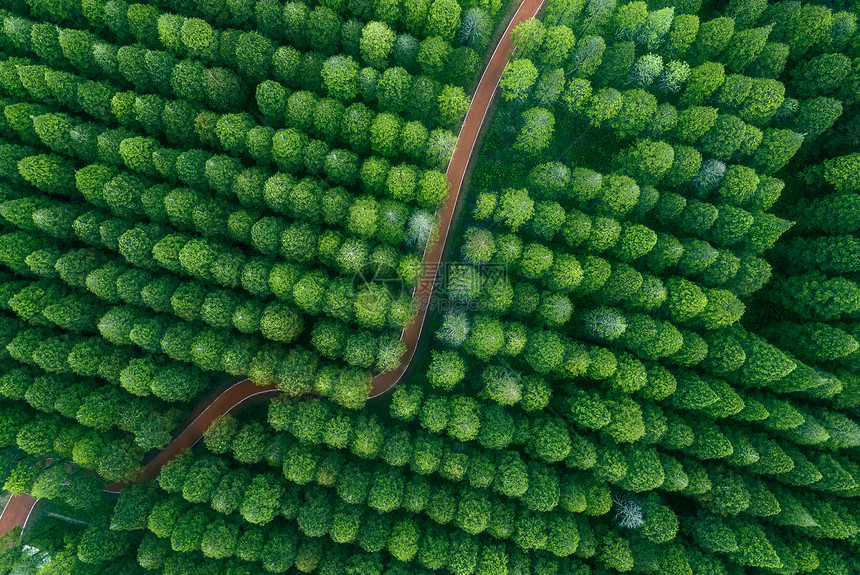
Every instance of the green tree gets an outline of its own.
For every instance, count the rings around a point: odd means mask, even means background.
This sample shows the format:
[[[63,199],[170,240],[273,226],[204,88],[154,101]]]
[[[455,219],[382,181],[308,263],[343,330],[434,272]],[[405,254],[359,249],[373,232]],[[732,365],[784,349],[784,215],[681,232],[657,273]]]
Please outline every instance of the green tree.
[[[75,187],[73,174],[74,170],[68,160],[56,155],[35,155],[25,157],[18,162],[18,171],[23,179],[40,190],[49,194],[67,195],[73,191]]]
[[[644,88],[649,86],[663,73],[664,63],[662,57],[655,54],[646,54],[637,60],[628,74],[626,82],[640,88]]]
[[[665,282],[667,291],[666,309],[675,321],[684,321],[700,314],[705,308],[708,302],[708,298],[698,286],[687,280],[679,278],[671,278]]]
[[[573,74],[578,78],[583,79],[590,77],[599,69],[606,47],[606,43],[602,36],[586,35],[578,40],[575,48],[572,52],[567,63],[566,70]]]
[[[409,561],[415,556],[418,551],[418,546],[421,535],[421,531],[412,519],[406,519],[393,523],[387,546],[389,552],[392,556],[401,561]]]
[[[703,105],[709,97],[722,87],[726,79],[724,68],[722,64],[715,62],[706,62],[698,66],[691,68],[687,81],[686,87],[681,97],[681,102],[688,105]],[[738,78],[745,78],[742,75]]]
[[[217,559],[232,557],[235,552],[239,533],[237,525],[225,522],[222,518],[207,526],[201,541],[201,550],[205,556]]]
[[[333,56],[326,60],[322,69],[322,74],[323,84],[327,90],[329,96],[343,102],[347,102],[354,99],[358,92],[358,79],[359,67],[350,56],[345,56],[340,55]]]
[[[566,64],[574,47],[576,40],[572,30],[566,26],[548,26],[541,45],[541,49],[539,59],[541,66],[545,68],[556,68]]]
[[[850,154],[828,159],[823,162],[824,176],[825,180],[838,192],[845,192],[858,189],[856,183],[851,177],[852,171],[860,162],[860,154]]]
[[[484,369],[482,375],[482,380],[484,384],[484,390],[488,397],[500,405],[512,405],[518,403],[522,396],[522,388],[521,381],[518,374],[509,369],[506,369],[500,366],[492,366]]]
[[[465,94],[461,88],[457,86],[446,86],[439,95],[438,100],[438,105],[440,120],[442,124],[450,128],[455,128],[459,126],[468,111],[470,104],[470,100],[469,96]]]
[[[749,94],[743,105],[738,112],[741,119],[750,123],[763,126],[777,113],[785,98],[785,86],[778,81],[768,78],[755,78],[752,82]]]
[[[860,304],[856,296],[857,286],[851,281],[842,277],[828,278],[818,272],[809,272],[788,277],[781,277],[775,278],[775,285],[768,297],[778,302],[784,307],[806,319],[819,318],[823,320],[837,319],[854,309],[856,305]]]
[[[634,557],[627,540],[622,538],[615,532],[610,532],[603,540],[598,551],[597,558],[605,567],[621,572],[626,572],[631,570],[634,565]]]
[[[646,139],[640,139],[635,144],[621,152],[618,157],[619,167],[627,172],[642,184],[656,184],[672,166],[674,159],[674,149],[664,142],[656,142]]]
[[[497,468],[496,475],[493,482],[493,489],[501,493],[510,497],[518,497],[525,493],[528,488],[528,477],[527,468],[520,458],[516,453],[509,451],[501,451],[497,458]]]
[[[519,227],[531,220],[534,214],[534,202],[529,196],[527,190],[523,189],[506,189],[502,195],[494,214],[494,218],[505,222],[515,233]]]
[[[237,67],[242,74],[256,82],[262,82],[270,75],[272,59],[277,47],[270,39],[256,32],[249,32],[240,34],[236,48],[235,56]]]
[[[601,64],[594,81],[604,85],[623,84],[630,76],[631,71],[637,63],[636,54],[636,45],[631,41],[621,41],[610,45],[604,52]],[[659,65],[662,69],[662,57],[653,58],[654,55],[646,55],[639,59],[640,69],[646,72],[654,71],[654,64]]]
[[[461,9],[460,5],[452,0],[434,0],[430,5],[424,30],[426,36],[438,36],[447,41],[452,41],[456,32],[459,28],[461,23]]]
[[[273,519],[279,506],[279,500],[283,493],[283,482],[272,475],[262,474],[253,477],[245,492],[239,511],[243,518],[248,522],[259,525],[265,525]]]
[[[566,458],[570,452],[571,446],[570,436],[567,427],[560,421],[556,418],[546,420],[534,431],[535,435],[534,443],[535,453],[539,458],[550,463],[560,461]]]
[[[518,24],[511,33],[511,38],[514,45],[519,51],[520,56],[526,58],[533,58],[537,53],[543,41],[546,29],[542,21],[536,18],[532,17]]]
[[[420,47],[419,41],[413,36],[406,33],[402,33],[397,36],[393,50],[392,56],[394,64],[402,67],[408,70],[415,70],[416,61]]]
[[[711,129],[704,135],[700,143],[700,149],[704,152],[713,156],[722,161],[729,161],[741,146],[744,140],[746,126],[739,118],[726,114],[720,114]]]
[[[613,88],[603,88],[592,95],[585,111],[591,125],[597,127],[609,122],[615,118],[620,113],[623,102],[623,98],[622,94]]]
[[[750,524],[740,524],[734,529],[738,544],[739,551],[732,555],[734,561],[742,565],[769,568],[781,564],[780,558],[768,540],[764,532],[760,527]]]
[[[841,85],[850,72],[850,61],[845,54],[837,53],[823,54],[801,62],[797,66],[791,73],[793,81],[799,95],[804,97],[825,96],[831,94]]]
[[[475,318],[471,329],[465,341],[464,349],[484,361],[488,360],[500,351],[504,343],[504,332],[501,323],[497,320],[482,316]]]
[[[490,17],[486,10],[478,7],[474,7],[468,9],[462,14],[460,28],[457,33],[456,39],[460,43],[480,52],[485,49],[489,42],[492,29],[492,25]]]
[[[182,513],[184,509],[180,502],[174,499],[166,499],[156,503],[149,515],[147,522],[148,528],[157,536],[161,538],[169,538],[177,521]]]
[[[439,188],[444,186],[447,191],[446,178],[438,171],[446,168],[453,155],[457,141],[457,136],[447,130],[441,129],[431,130],[428,140],[427,153],[425,160],[427,167],[431,169],[423,173],[422,180],[422,192],[419,196],[425,198],[424,203],[436,207],[443,197],[443,191]]]
[[[753,160],[756,170],[768,175],[775,173],[787,164],[801,146],[805,136],[789,130],[767,128],[764,132],[761,144],[753,156]]]
[[[397,146],[403,127],[403,122],[399,117],[389,113],[382,113],[375,117],[370,128],[370,143],[373,151],[387,157],[393,157],[397,151]]]
[[[83,533],[77,545],[77,556],[83,562],[89,564],[102,564],[116,559],[125,553],[128,548],[129,542],[126,534],[92,526],[90,526]]]
[[[515,60],[507,66],[500,81],[503,99],[507,101],[524,102],[528,97],[531,90],[538,78],[538,71],[534,64],[529,60],[525,58]]]
[[[311,48],[316,51],[327,55],[336,52],[339,45],[341,26],[342,21],[336,12],[329,7],[325,6],[317,6],[308,14],[307,25],[307,36],[310,42]]]
[[[366,24],[362,32],[360,43],[361,54],[366,63],[377,69],[383,69],[387,66],[389,57],[395,41],[396,37],[395,33],[383,22],[372,21]]]
[[[182,496],[188,501],[196,503],[205,502],[209,501],[213,490],[217,485],[221,478],[222,470],[216,459],[206,459],[200,458],[189,469],[188,474],[182,488]]]
[[[313,114],[317,98],[312,92],[306,91],[298,91],[292,93],[287,100],[286,117],[287,125],[305,131],[310,127],[313,121]]]
[[[455,532],[450,539],[447,566],[450,571],[455,575],[467,575],[473,573],[477,565],[478,557],[480,546],[477,540],[472,536],[463,532]]]
[[[553,252],[541,244],[532,243],[525,246],[520,264],[523,275],[528,278],[533,279],[537,279],[543,277],[553,265]]]
[[[657,110],[657,101],[654,96],[640,89],[635,89],[622,92],[622,112],[610,122],[612,126],[623,137],[631,137],[636,135],[646,127]]]
[[[570,292],[579,286],[584,277],[583,269],[579,261],[574,256],[563,254],[554,258],[553,264],[546,277],[547,284],[552,290],[564,293]]]
[[[693,106],[681,111],[678,115],[678,123],[674,132],[675,137],[683,142],[692,144],[696,142],[706,134],[715,124],[717,117],[717,109],[710,107],[703,107]]]
[[[368,332],[360,332],[349,335],[347,339],[343,357],[349,364],[365,368],[369,368],[374,361],[378,348],[377,342],[373,335]]]
[[[532,333],[529,338],[525,351],[525,359],[534,370],[539,373],[547,373],[558,367],[564,359],[564,348],[558,336],[555,332],[543,330],[539,330]]]
[[[450,44],[440,37],[436,36],[432,36],[421,41],[417,57],[417,61],[423,74],[432,77],[438,76],[444,69],[447,63],[452,50]]]
[[[737,72],[742,72],[757,58],[764,48],[770,34],[772,27],[767,25],[766,27],[750,28],[737,31],[732,37],[721,56],[722,59],[730,70]]]
[[[379,103],[387,109],[393,112],[401,112],[407,105],[407,99],[412,81],[411,75],[405,70],[399,67],[393,67],[386,70],[382,75],[377,84],[377,96]]]
[[[703,515],[691,522],[690,532],[695,541],[704,548],[715,552],[726,553],[734,552],[738,550],[738,545],[737,540],[733,531],[722,519],[715,515]]]
[[[810,142],[832,127],[843,111],[842,105],[838,100],[824,97],[819,97],[805,100],[800,103],[793,127],[799,132],[804,134],[804,141]]]
[[[537,107],[527,110],[523,115],[524,123],[512,148],[522,153],[536,156],[549,147],[552,141],[555,123],[555,118],[551,111],[544,108]]]
[[[765,77],[776,78],[782,75],[787,63],[789,52],[789,47],[785,44],[774,42],[767,42],[755,61],[748,67],[748,72],[752,75],[760,77]]]
[[[697,65],[706,61],[716,60],[729,43],[734,33],[735,23],[732,19],[724,17],[718,17],[700,24],[696,38],[690,48],[691,52],[690,56]]]
[[[451,389],[460,381],[465,377],[465,365],[462,358],[457,353],[453,352],[433,352],[432,359],[427,375],[429,382],[435,387],[439,387],[443,389]]]

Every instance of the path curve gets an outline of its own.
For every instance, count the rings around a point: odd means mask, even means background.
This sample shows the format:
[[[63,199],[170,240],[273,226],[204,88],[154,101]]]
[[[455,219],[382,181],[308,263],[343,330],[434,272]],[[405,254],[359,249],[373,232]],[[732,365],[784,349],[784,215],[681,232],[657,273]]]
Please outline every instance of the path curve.
[[[22,494],[11,496],[7,501],[0,515],[0,536],[4,535],[11,531],[16,527],[25,528],[33,510],[39,500],[28,494],[22,492]]]
[[[534,16],[542,6],[544,0],[523,0],[507,27],[481,76],[458,138],[455,151],[445,173],[450,186],[445,204],[438,213],[440,239],[432,244],[422,255],[427,270],[411,295],[418,301],[418,313],[400,335],[407,348],[398,367],[392,371],[376,375],[372,379],[369,399],[378,398],[396,386],[411,370],[424,329],[429,326],[431,303],[441,272],[440,264],[450,246],[449,237],[464,178],[467,172],[478,137],[498,87],[500,78],[514,49],[510,33],[516,25]],[[156,478],[162,467],[184,449],[194,446],[213,423],[225,415],[243,406],[281,394],[275,385],[258,386],[247,378],[230,381],[200,403],[176,436],[165,448],[146,463],[135,481],[148,481]],[[21,494],[10,498],[0,515],[0,537],[16,526],[24,527],[37,501],[31,495]],[[118,494],[127,484],[117,483],[105,487],[104,491]]]
[[[445,174],[450,186],[445,204],[438,213],[440,221],[439,228],[440,239],[432,244],[423,254],[423,261],[427,267],[425,274],[411,295],[419,301],[419,309],[414,319],[402,332],[401,339],[405,342],[407,350],[398,367],[394,370],[374,376],[369,398],[373,399],[385,393],[398,384],[409,371],[424,329],[429,326],[430,307],[446,252],[449,247],[450,231],[462,187],[478,137],[498,86],[501,76],[514,49],[510,34],[516,25],[534,16],[542,5],[544,0],[523,0],[500,39],[483,73],[473,96],[456,144],[456,148]]]

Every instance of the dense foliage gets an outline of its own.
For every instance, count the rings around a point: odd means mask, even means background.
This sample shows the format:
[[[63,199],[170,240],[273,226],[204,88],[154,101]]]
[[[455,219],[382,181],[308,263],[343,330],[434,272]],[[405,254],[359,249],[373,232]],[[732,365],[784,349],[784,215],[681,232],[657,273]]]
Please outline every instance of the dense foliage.
[[[372,375],[397,368],[405,347],[399,333],[416,312],[410,293],[422,272],[421,253],[436,236],[436,210],[449,192],[445,173],[483,56],[503,11],[499,2],[459,4],[453,0],[308,4],[273,0],[229,2],[19,1],[0,6],[0,309],[0,405],[5,489],[56,501],[64,515],[104,516],[98,492],[104,481],[134,480],[147,452],[164,447],[190,410],[230,375],[277,386],[289,396],[320,395],[351,409],[364,407]],[[110,557],[83,552],[86,540],[69,539],[75,566],[46,566],[67,574],[108,562],[117,574],[136,571],[125,561],[112,561],[130,549],[125,538]]]
[[[401,575],[445,572],[455,575],[605,575],[626,572],[660,575],[849,575],[860,569],[860,370],[860,255],[859,34],[854,3],[747,0],[547,0],[540,15],[513,30],[516,52],[501,78],[500,97],[452,243],[429,350],[412,377],[379,405],[363,410],[371,375],[396,367],[403,349],[398,333],[415,314],[409,291],[421,274],[420,252],[435,239],[435,211],[447,191],[444,169],[501,5],[447,0],[197,1],[128,4],[120,0],[29,0],[8,6],[0,33],[0,126],[2,367],[0,422],[5,490],[52,500],[34,529],[2,556],[4,572],[81,573]],[[226,373],[279,384],[284,397],[216,422],[198,446],[169,462],[154,482],[127,487],[116,500],[98,491],[108,481],[133,479],[147,451],[163,446],[188,407]],[[357,282],[369,270],[394,270],[405,288],[393,295],[385,283]]]
[[[462,19],[459,4],[439,0],[428,6],[320,5],[265,3],[232,5],[215,14],[207,3],[187,3],[175,14],[166,6],[118,3],[15,3],[3,14],[2,107],[2,216],[6,225],[0,244],[0,260],[11,272],[3,292],[5,343],[22,338],[50,345],[52,360],[22,350],[11,358],[42,372],[87,378],[88,391],[109,383],[116,400],[137,405],[136,396],[185,403],[209,386],[214,371],[277,384],[293,396],[313,390],[352,407],[362,406],[371,373],[393,369],[403,350],[397,334],[414,314],[408,291],[420,273],[420,252],[434,235],[433,213],[448,192],[443,170],[453,149],[455,130],[469,105],[468,90],[499,6],[471,6]],[[399,292],[353,278],[369,269],[398,271],[405,284]],[[80,364],[79,346],[87,346],[89,366]],[[110,369],[92,365],[110,357]],[[145,401],[146,410],[167,411]]]

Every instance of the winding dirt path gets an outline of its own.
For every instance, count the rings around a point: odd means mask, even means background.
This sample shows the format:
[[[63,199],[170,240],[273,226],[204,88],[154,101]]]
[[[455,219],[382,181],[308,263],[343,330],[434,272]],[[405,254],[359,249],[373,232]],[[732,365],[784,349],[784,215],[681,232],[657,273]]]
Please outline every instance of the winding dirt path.
[[[39,500],[27,494],[23,493],[9,498],[0,515],[0,536],[4,535],[11,531],[16,527],[25,528],[32,512]]]
[[[516,25],[534,16],[542,5],[544,0],[523,0],[497,45],[480,79],[457,140],[456,148],[446,172],[450,188],[445,204],[438,213],[440,221],[439,230],[440,240],[435,242],[423,253],[423,261],[427,267],[425,275],[413,291],[412,298],[417,298],[419,305],[418,314],[404,330],[401,337],[407,349],[397,369],[373,377],[370,399],[380,396],[399,383],[409,371],[424,329],[428,326],[433,295],[439,283],[446,252],[449,247],[450,233],[464,178],[467,172],[475,145],[497,89],[500,78],[514,49],[510,34]]]
[[[396,370],[373,376],[369,399],[380,397],[399,383],[410,371],[424,330],[429,323],[433,297],[441,277],[443,260],[450,245],[449,238],[464,179],[469,167],[473,151],[496,92],[500,78],[514,49],[510,33],[517,24],[534,16],[543,4],[543,0],[523,0],[497,45],[480,79],[459,135],[455,151],[446,171],[450,188],[445,204],[438,213],[440,240],[435,242],[424,252],[425,274],[411,294],[418,302],[418,313],[400,335],[407,348]],[[147,481],[155,479],[163,466],[183,450],[194,446],[215,421],[245,405],[273,397],[281,393],[274,385],[260,386],[245,378],[229,382],[201,402],[173,440],[143,467],[136,481]],[[30,495],[22,494],[10,498],[0,515],[0,537],[17,526],[24,527],[37,501]],[[127,485],[118,483],[107,486],[104,491],[118,493]]]
[[[194,446],[213,423],[222,417],[244,406],[276,396],[282,393],[275,385],[260,386],[246,378],[230,381],[200,403],[199,407],[192,413],[179,432],[171,442],[144,465],[135,481],[149,481],[155,479],[163,466],[178,455],[183,450]],[[105,486],[104,491],[118,493],[127,484],[118,483]]]

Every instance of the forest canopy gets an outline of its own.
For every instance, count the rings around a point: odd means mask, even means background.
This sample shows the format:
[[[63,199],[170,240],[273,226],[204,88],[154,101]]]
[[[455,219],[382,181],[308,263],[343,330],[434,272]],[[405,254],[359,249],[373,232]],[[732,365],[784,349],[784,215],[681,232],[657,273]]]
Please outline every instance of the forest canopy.
[[[615,573],[666,575],[848,575],[860,570],[860,459],[860,278],[860,93],[858,5],[844,0],[547,0],[507,31],[514,46],[473,155],[474,170],[463,189],[451,189],[445,173],[479,78],[519,4],[487,0],[150,0],[9,0],[0,10],[0,470],[4,491],[41,500],[27,529],[9,532],[0,551],[0,572],[74,575],[312,573],[323,575],[607,575]],[[197,445],[174,455],[150,481],[147,464],[230,378],[245,379],[281,392],[211,422]],[[443,270],[414,359],[402,331],[422,318],[416,298],[428,264]],[[367,403],[374,377],[400,369],[408,360],[412,370],[390,393]],[[460,193],[451,227],[440,230],[439,210]],[[448,245],[445,261],[424,261],[425,249]]]

